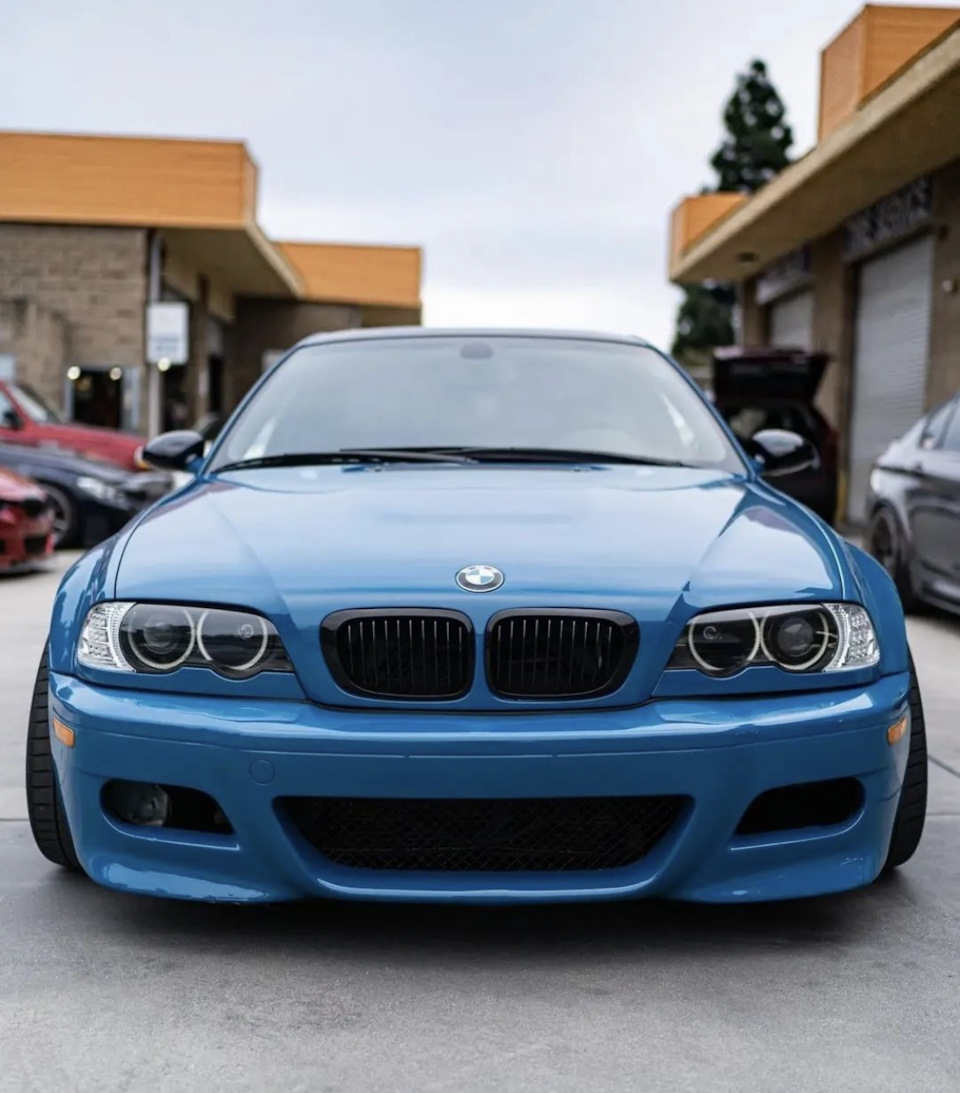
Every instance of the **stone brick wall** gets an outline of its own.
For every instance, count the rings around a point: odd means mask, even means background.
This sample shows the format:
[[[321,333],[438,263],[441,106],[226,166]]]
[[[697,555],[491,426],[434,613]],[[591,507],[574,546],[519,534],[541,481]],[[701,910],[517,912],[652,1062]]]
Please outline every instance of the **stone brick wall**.
[[[58,313],[69,332],[68,364],[142,365],[144,353],[144,309],[147,291],[147,233],[145,229],[21,224],[0,224],[0,299],[26,299],[48,312]],[[23,378],[38,382],[31,374]]]
[[[64,376],[69,353],[69,330],[62,316],[27,299],[0,300],[0,353],[10,354],[16,359],[16,379],[28,383],[53,405],[63,409]]]

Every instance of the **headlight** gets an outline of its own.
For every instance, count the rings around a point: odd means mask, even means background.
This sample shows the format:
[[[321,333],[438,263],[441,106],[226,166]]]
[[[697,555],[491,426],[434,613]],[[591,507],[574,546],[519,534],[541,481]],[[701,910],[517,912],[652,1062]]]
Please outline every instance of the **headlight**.
[[[93,477],[81,476],[76,479],[76,486],[80,489],[99,500],[110,503],[118,503],[122,501],[122,493],[114,486]]]
[[[85,618],[77,648],[77,662],[86,667],[110,671],[164,674],[185,666],[208,668],[227,678],[246,679],[264,671],[293,671],[274,625],[261,616],[250,612],[190,606],[112,602],[96,605]]]
[[[878,663],[880,654],[875,630],[867,611],[861,606],[845,604],[798,604],[713,611],[696,616],[687,625],[673,652],[668,669],[695,669],[715,677],[732,676],[752,665],[775,665],[786,671],[797,673],[831,672],[871,667]]]

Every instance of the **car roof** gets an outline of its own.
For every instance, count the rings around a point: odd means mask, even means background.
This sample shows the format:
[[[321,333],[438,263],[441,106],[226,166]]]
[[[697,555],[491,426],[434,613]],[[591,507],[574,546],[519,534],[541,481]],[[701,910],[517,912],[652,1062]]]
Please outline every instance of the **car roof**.
[[[476,327],[448,327],[401,326],[397,327],[378,327],[338,331],[311,335],[301,340],[292,348],[298,348],[307,345],[406,338],[441,337],[506,337],[540,339],[556,339],[586,341],[598,341],[654,348],[649,342],[636,336],[583,330],[540,328]]]

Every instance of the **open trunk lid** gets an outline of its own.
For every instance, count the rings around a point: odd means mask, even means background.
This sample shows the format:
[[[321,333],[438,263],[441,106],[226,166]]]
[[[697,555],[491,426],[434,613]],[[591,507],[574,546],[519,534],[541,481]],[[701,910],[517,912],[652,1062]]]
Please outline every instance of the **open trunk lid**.
[[[730,405],[756,404],[760,402],[785,401],[812,404],[830,359],[828,354],[796,349],[773,347],[750,348],[734,346],[715,349],[712,362],[712,388],[715,402],[719,408]]]

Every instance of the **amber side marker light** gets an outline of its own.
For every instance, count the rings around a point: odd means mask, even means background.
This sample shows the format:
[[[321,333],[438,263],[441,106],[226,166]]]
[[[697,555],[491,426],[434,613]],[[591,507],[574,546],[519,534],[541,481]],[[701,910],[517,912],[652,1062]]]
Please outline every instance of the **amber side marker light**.
[[[54,733],[58,740],[66,746],[72,748],[75,743],[75,733],[76,732],[54,717],[53,722]]]
[[[888,744],[893,745],[900,741],[906,733],[908,725],[908,717],[905,715],[887,730],[887,738]]]

